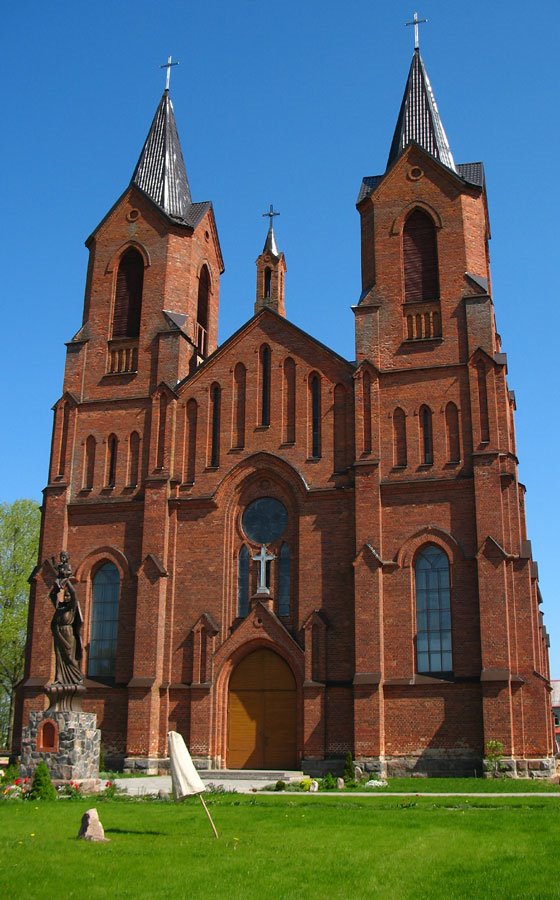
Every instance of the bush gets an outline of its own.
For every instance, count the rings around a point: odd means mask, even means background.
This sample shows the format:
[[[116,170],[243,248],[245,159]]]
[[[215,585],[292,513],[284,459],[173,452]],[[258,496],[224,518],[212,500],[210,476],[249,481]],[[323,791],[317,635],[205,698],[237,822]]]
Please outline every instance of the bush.
[[[330,771],[323,777],[321,785],[324,790],[332,790],[336,789],[337,785],[336,780],[334,776]]]
[[[278,780],[275,785],[274,790],[275,792],[285,791],[286,787],[286,783],[282,780]]]
[[[48,767],[42,759],[35,771],[31,788],[29,795],[29,799],[36,800],[52,800],[57,798],[56,791],[52,783]]]
[[[489,740],[486,744],[485,749],[486,757],[490,766],[490,770],[492,777],[497,778],[500,776],[502,767],[501,763],[503,757],[504,747],[503,743],[497,740]]]
[[[345,762],[343,774],[344,781],[348,784],[349,783],[353,783],[355,780],[355,771],[353,758],[352,753],[348,751],[345,758]]]
[[[13,784],[19,776],[19,768],[12,764],[5,769],[0,777],[0,786],[3,786]]]

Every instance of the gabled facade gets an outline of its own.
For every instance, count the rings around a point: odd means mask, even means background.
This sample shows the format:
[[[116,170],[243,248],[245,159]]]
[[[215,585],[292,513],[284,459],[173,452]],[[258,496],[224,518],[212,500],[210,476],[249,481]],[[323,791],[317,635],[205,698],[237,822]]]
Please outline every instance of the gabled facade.
[[[217,344],[219,281],[223,266],[211,204],[193,203],[168,92],[162,98],[130,185],[86,243],[90,252],[83,326],[69,344],[63,394],[56,406],[49,482],[45,494],[40,562],[32,583],[26,675],[20,690],[20,716],[44,705],[42,689],[52,676],[48,591],[54,574],[47,560],[64,548],[70,554],[85,615],[87,710],[96,711],[106,756],[131,768],[162,766],[168,730],[180,731],[201,766],[330,769],[349,751],[371,771],[471,774],[481,768],[486,741],[501,740],[512,772],[550,772],[554,754],[546,632],[539,609],[540,595],[524,518],[523,487],[518,483],[513,418],[515,404],[494,319],[488,256],[489,225],[482,163],[455,165],[420,54],[415,51],[385,174],[364,178],[357,205],[361,220],[362,292],[355,306],[356,360],[349,363],[285,319],[285,261],[271,224],[257,267],[256,314],[218,349]]]

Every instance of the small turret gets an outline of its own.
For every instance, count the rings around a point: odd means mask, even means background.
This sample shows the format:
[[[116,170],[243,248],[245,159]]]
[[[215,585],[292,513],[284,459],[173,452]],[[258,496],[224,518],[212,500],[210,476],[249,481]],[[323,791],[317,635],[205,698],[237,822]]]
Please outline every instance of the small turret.
[[[273,217],[279,215],[271,204],[268,212],[262,215],[269,218],[269,227],[262,253],[256,261],[257,273],[255,313],[265,307],[273,310],[285,317],[285,308],[284,297],[286,265],[283,253],[278,251],[273,224]]]

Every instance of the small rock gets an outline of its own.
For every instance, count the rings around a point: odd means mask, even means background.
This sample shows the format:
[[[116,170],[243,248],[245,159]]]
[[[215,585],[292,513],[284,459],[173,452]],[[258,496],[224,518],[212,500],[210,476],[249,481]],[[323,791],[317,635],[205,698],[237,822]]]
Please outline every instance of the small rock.
[[[91,808],[83,815],[79,832],[77,837],[85,840],[97,842],[108,842],[108,838],[105,838],[103,826],[101,824],[96,808]]]
[[[345,787],[345,783],[343,778],[339,776],[336,780],[336,785],[338,790],[343,790]]]
[[[360,781],[363,776],[363,770],[360,766],[356,765],[354,768],[354,777],[356,781]]]
[[[158,792],[158,797],[163,800],[169,798],[169,792],[162,789],[161,788]]]
[[[382,780],[372,779],[368,781],[367,781],[365,785],[365,787],[376,787],[374,788],[382,787],[386,787],[388,783],[387,782],[387,781]]]
[[[319,784],[317,780],[312,780],[310,786],[309,791],[312,792],[317,792],[319,789]]]

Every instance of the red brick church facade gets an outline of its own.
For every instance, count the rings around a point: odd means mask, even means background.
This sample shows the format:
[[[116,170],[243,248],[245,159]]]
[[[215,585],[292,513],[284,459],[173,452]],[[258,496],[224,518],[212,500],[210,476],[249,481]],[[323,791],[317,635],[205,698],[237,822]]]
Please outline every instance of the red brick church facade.
[[[489,225],[482,163],[455,165],[420,54],[415,51],[385,173],[363,179],[357,205],[361,220],[362,293],[355,307],[356,359],[350,363],[286,320],[284,303],[286,265],[271,224],[257,267],[256,312],[239,331],[217,347],[219,288],[223,264],[212,205],[192,202],[169,94],[164,92],[131,183],[87,241],[89,257],[83,326],[69,343],[63,393],[56,405],[49,479],[44,495],[40,561],[32,580],[26,673],[19,692],[19,723],[46,704],[41,688],[53,678],[49,590],[55,573],[48,560],[63,548],[69,552],[84,617],[86,709],[97,713],[106,755],[133,767],[157,768],[166,756],[166,731],[180,731],[201,766],[329,769],[349,751],[371,771],[471,774],[480,768],[487,740],[501,740],[513,772],[549,771],[553,747],[547,643],[524,512],[524,487],[518,482],[514,430],[514,403],[494,318],[488,256]]]

